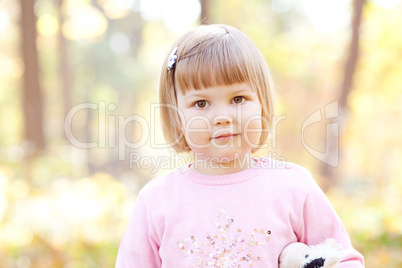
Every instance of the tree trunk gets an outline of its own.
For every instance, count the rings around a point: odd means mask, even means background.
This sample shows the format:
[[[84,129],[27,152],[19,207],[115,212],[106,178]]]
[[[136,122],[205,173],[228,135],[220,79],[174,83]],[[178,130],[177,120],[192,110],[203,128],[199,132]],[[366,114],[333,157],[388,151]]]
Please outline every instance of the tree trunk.
[[[209,14],[209,4],[208,0],[200,0],[201,9],[201,13],[200,18],[201,24],[208,24]]]
[[[355,67],[357,63],[358,59],[359,51],[359,29],[361,21],[362,12],[365,0],[354,0],[354,10],[352,26],[352,38],[349,50],[349,56],[346,63],[345,68],[344,79],[341,91],[340,100],[339,106],[347,108],[347,99],[352,89],[352,84],[355,71]]]
[[[354,0],[353,5],[352,35],[349,50],[348,58],[347,58],[344,70],[344,78],[342,86],[340,90],[339,103],[339,128],[341,131],[345,126],[348,112],[347,99],[353,87],[353,78],[355,73],[356,65],[358,61],[359,49],[359,29],[361,22],[362,13],[365,2],[365,0]],[[328,189],[336,183],[335,172],[335,167],[328,165],[328,161],[322,163],[322,174],[325,181],[323,187],[324,191]],[[327,160],[336,156],[341,157],[341,148],[336,146],[330,146],[339,144],[336,140],[340,139],[340,133],[335,133],[331,132],[327,133],[329,145],[327,157]]]
[[[23,109],[25,132],[25,138],[28,142],[33,152],[45,149],[45,140],[43,128],[43,100],[42,93],[40,89],[39,78],[38,53],[37,54],[36,38],[37,34],[36,29],[36,18],[34,12],[35,0],[20,0],[21,6],[21,21],[22,45],[23,59],[25,67],[23,83]]]
[[[66,43],[66,39],[65,39],[60,28],[58,35],[58,42],[59,48],[58,52],[59,56],[59,68],[60,86],[61,94],[63,98],[63,115],[62,121],[64,121],[65,117],[70,109],[72,105],[71,94],[71,81],[69,73],[68,62]],[[64,21],[64,17],[62,9],[62,5],[65,0],[57,0],[58,15],[58,19],[60,27],[62,27]],[[64,133],[64,130],[61,131]]]

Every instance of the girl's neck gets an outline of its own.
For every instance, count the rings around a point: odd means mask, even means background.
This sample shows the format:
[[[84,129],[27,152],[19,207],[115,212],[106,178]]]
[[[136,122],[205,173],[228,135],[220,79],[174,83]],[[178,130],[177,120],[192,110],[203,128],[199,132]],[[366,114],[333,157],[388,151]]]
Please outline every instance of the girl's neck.
[[[217,161],[214,159],[211,161],[203,156],[200,156],[194,153],[194,164],[189,167],[196,172],[205,175],[223,175],[235,173],[243,171],[249,169],[251,166],[252,157],[250,152],[244,155],[244,156],[236,158],[231,161]]]

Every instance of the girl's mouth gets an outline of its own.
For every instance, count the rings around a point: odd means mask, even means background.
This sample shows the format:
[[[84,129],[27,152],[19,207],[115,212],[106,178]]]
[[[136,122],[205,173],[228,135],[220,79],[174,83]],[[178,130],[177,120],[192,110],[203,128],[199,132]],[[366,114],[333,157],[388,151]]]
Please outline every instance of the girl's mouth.
[[[217,140],[223,141],[232,139],[240,134],[225,133],[223,134],[222,134],[212,138],[212,139]]]

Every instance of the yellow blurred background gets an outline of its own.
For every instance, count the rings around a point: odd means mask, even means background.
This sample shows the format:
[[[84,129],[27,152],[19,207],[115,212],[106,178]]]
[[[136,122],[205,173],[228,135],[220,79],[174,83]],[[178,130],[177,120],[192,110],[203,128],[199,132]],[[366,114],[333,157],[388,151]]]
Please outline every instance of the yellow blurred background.
[[[159,71],[171,42],[183,33],[201,23],[225,23],[237,27],[252,39],[262,52],[272,72],[277,91],[278,111],[275,129],[268,146],[257,153],[302,165],[310,169],[341,217],[354,245],[366,258],[366,267],[402,267],[402,141],[400,136],[402,129],[402,4],[400,0],[236,0],[232,1],[214,0],[0,0],[0,268],[54,267],[71,268],[113,267],[120,241],[138,192],[149,180],[173,170],[191,160],[190,155],[176,155],[164,148],[157,107]]]

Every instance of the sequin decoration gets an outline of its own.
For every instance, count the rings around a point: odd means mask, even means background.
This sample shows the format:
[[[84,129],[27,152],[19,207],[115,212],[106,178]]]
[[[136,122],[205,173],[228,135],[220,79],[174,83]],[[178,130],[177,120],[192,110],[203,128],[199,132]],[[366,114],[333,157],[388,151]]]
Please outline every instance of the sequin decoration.
[[[250,239],[246,239],[242,237],[243,230],[237,227],[233,232],[228,232],[229,228],[233,225],[234,220],[231,218],[226,210],[221,209],[213,221],[214,224],[220,232],[220,236],[216,234],[214,235],[206,234],[206,239],[200,244],[193,235],[177,242],[178,245],[184,255],[188,256],[193,255],[197,261],[191,267],[222,267],[226,268],[253,267],[261,258],[253,255],[253,248],[259,246],[265,246],[269,239],[271,231],[263,229],[258,229],[256,228],[251,231]]]

